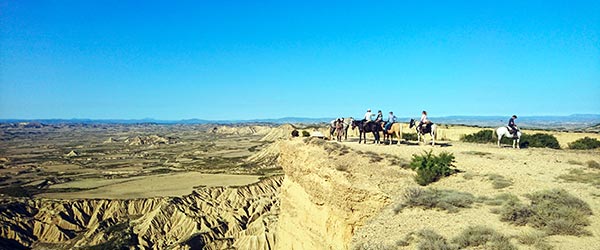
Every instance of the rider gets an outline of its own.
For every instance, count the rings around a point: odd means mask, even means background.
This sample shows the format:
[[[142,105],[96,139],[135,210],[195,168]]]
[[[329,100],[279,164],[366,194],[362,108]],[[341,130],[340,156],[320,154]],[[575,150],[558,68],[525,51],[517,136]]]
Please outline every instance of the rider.
[[[424,109],[424,111],[422,111],[422,115],[420,120],[419,127],[422,127],[420,128],[425,129],[425,128],[428,124],[432,124],[431,123],[430,119],[429,121],[427,117],[427,113]]]
[[[392,111],[390,111],[389,114],[386,124],[384,128],[385,133],[386,132],[391,128],[392,124],[396,122],[397,117],[394,115]]]
[[[376,117],[375,122],[378,123],[382,121],[383,121],[383,115],[381,110],[379,110]]]
[[[372,116],[371,109],[368,109],[366,113],[365,114],[363,121],[367,122],[365,123],[371,122],[372,118],[373,114]]]
[[[511,130],[509,132],[516,138],[518,136],[516,132],[518,131],[518,128],[516,124],[515,123],[516,118],[517,120],[517,116],[515,115],[513,115],[509,120],[508,124],[508,128]]]

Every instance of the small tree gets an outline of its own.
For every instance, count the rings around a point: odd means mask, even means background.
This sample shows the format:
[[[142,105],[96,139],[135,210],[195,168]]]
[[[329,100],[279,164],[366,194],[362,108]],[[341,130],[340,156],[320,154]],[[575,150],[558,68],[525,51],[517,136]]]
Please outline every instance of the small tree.
[[[585,137],[568,144],[570,149],[576,149],[583,150],[599,148],[600,146],[600,141],[594,138],[586,137]]]

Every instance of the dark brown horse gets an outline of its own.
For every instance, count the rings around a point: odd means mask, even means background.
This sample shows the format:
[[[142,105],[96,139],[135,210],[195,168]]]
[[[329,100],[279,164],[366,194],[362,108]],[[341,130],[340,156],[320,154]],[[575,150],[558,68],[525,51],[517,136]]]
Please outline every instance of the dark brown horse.
[[[363,120],[360,121],[356,120],[352,122],[352,129],[356,128],[357,126],[359,129],[359,142],[360,144],[364,136],[364,142],[366,145],[366,133],[371,132],[373,133],[374,137],[375,138],[374,143],[379,144],[380,142],[380,135],[379,133],[381,129],[380,125],[375,122],[367,122]]]

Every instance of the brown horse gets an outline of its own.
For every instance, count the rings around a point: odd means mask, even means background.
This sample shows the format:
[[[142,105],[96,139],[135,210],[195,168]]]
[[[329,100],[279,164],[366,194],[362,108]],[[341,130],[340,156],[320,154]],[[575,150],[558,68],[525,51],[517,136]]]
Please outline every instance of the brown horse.
[[[400,145],[400,141],[402,140],[402,124],[400,123],[393,123],[389,130],[388,129],[386,133],[384,129],[385,123],[386,122],[381,122],[381,125],[382,131],[384,135],[384,143],[388,138],[389,140],[389,145],[393,144],[392,143],[392,138],[394,134],[398,139],[398,145]]]

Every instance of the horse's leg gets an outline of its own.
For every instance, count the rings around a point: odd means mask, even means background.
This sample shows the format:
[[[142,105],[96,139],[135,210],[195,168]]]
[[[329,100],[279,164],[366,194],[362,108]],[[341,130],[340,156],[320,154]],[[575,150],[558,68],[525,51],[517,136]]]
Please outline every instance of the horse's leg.
[[[498,135],[498,143],[497,144],[499,148],[501,147],[500,144],[501,139],[503,135]]]
[[[435,144],[435,132],[433,132],[431,133],[432,141],[432,146],[436,145]]]
[[[517,144],[517,148],[520,149],[520,137],[518,137],[516,141]]]
[[[512,147],[515,148],[516,148],[515,143],[516,145],[516,139],[513,139],[513,143]]]

